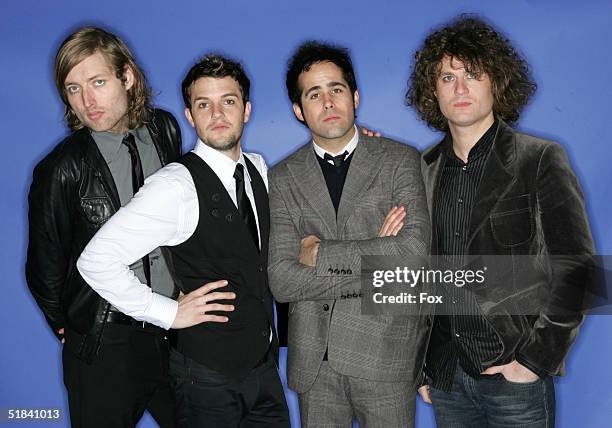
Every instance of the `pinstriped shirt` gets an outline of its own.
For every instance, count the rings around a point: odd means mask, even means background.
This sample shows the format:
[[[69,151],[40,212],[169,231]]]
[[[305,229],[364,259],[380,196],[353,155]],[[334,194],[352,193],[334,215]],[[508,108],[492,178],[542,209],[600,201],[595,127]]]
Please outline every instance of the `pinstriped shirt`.
[[[493,124],[470,151],[467,164],[458,158],[453,151],[452,140],[449,134],[443,144],[442,152],[444,160],[434,207],[433,229],[436,254],[453,268],[461,268],[467,249],[467,243],[471,214],[478,188],[483,176],[485,164],[492,147],[499,121],[495,120]],[[478,376],[487,366],[486,362],[494,359],[502,350],[502,345],[493,329],[481,313],[480,309],[473,295],[463,288],[452,286],[447,289],[445,313],[450,315],[437,317],[435,328],[439,328],[448,336],[447,349],[442,360],[436,362],[436,367],[430,367],[435,375],[434,386],[440,389],[450,389],[457,361],[469,375]]]

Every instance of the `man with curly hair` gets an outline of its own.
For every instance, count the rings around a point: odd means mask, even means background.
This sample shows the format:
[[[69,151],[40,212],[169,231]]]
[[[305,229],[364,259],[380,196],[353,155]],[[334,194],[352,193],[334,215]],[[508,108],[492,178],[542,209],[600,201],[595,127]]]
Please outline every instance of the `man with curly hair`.
[[[470,256],[481,255],[506,256],[515,272],[502,281],[487,284],[483,292],[472,294],[452,287],[435,319],[425,367],[429,385],[418,390],[426,402],[433,402],[437,425],[443,427],[491,426],[554,427],[555,404],[553,376],[563,374],[565,358],[576,336],[583,317],[579,310],[555,310],[559,307],[568,308],[584,294],[585,276],[580,256],[594,254],[594,248],[580,187],[561,145],[515,131],[508,125],[515,122],[536,89],[527,64],[506,38],[478,17],[461,16],[449,24],[431,33],[417,53],[406,97],[407,102],[432,129],[447,133],[442,141],[425,151],[422,157],[422,168],[432,222],[432,253],[458,266]],[[519,255],[540,262],[526,281],[518,281]]]

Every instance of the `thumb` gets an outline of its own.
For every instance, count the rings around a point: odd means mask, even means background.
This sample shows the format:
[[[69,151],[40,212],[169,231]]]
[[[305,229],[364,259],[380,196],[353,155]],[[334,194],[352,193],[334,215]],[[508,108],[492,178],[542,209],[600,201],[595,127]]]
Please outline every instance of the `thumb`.
[[[502,372],[503,368],[502,366],[493,366],[488,368],[480,374],[487,375],[491,375]]]

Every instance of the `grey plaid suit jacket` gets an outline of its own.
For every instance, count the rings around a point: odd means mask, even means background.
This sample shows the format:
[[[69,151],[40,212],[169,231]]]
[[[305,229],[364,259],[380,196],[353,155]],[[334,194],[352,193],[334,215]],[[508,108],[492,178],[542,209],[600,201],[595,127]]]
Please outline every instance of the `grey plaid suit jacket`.
[[[337,217],[319,164],[310,142],[271,169],[269,176],[271,224],[269,262],[269,283],[275,298],[281,302],[289,302],[288,349],[288,386],[299,393],[308,391],[314,382],[327,346],[329,366],[339,373],[370,380],[419,382],[431,324],[431,317],[387,317],[362,315],[360,297],[360,255],[428,255],[430,240],[430,224],[420,166],[420,155],[414,148],[385,138],[373,138],[360,135],[346,178]],[[377,238],[378,233],[388,211],[393,205],[404,205],[407,210],[406,222],[397,237]],[[299,263],[300,240],[311,233],[321,238],[316,267],[309,267]]]

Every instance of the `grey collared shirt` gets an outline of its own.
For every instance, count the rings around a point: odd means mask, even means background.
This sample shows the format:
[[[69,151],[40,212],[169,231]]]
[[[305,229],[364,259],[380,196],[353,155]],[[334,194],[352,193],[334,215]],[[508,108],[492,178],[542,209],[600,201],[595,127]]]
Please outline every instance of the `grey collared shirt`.
[[[130,155],[128,149],[122,142],[125,135],[108,132],[98,132],[92,131],[91,134],[110,170],[119,196],[121,206],[125,206],[133,196],[132,185],[132,168]],[[142,127],[129,131],[134,135],[145,178],[157,171],[161,167],[161,163],[156,148],[146,127]],[[174,284],[165,260],[159,247],[149,254],[151,269],[151,284],[153,291],[171,298],[174,291]],[[141,282],[146,283],[141,259],[130,266]]]

